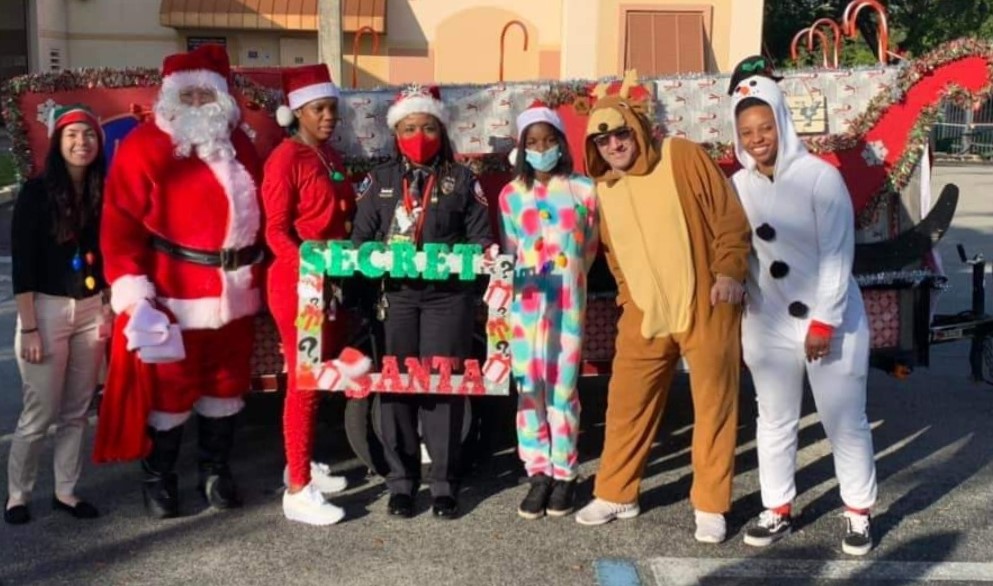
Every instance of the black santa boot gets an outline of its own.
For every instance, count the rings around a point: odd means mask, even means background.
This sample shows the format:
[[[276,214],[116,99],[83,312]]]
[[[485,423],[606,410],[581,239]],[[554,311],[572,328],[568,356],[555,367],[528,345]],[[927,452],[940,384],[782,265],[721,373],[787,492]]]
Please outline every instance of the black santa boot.
[[[159,519],[173,518],[179,516],[178,478],[174,470],[180,449],[183,432],[183,424],[163,432],[150,427],[146,431],[152,442],[152,450],[141,464],[145,476],[143,482],[143,497],[146,511],[151,517]]]
[[[237,415],[219,418],[210,418],[198,414],[199,440],[199,490],[207,502],[214,508],[223,510],[242,506],[242,502],[228,465],[229,456],[233,443]]]

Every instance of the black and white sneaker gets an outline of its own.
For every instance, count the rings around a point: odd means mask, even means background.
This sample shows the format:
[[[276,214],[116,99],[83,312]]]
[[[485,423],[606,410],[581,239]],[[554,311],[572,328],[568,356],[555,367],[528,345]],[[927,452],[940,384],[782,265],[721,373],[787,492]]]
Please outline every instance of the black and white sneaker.
[[[842,543],[844,553],[857,556],[865,555],[872,549],[873,545],[871,530],[870,514],[862,514],[851,511],[845,511],[844,516],[846,523],[846,533]]]
[[[744,544],[756,547],[766,547],[788,535],[792,532],[792,520],[789,514],[783,516],[770,508],[761,513],[757,521],[744,532]]]

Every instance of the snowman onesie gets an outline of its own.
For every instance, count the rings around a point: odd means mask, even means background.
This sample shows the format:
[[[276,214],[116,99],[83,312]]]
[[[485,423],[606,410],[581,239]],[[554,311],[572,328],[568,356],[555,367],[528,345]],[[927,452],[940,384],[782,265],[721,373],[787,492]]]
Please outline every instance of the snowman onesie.
[[[795,470],[804,373],[808,376],[819,415],[831,444],[841,497],[848,509],[865,510],[874,504],[877,492],[872,437],[865,410],[870,337],[861,295],[852,273],[854,250],[854,218],[850,197],[838,169],[808,152],[795,131],[782,91],[772,79],[758,76],[742,80],[734,89],[731,112],[735,125],[735,153],[743,168],[731,177],[754,232],[747,281],[747,303],[742,325],[743,358],[752,375],[758,400],[757,445],[762,500],[766,509],[791,504],[796,495]],[[737,106],[748,97],[768,104],[775,117],[778,134],[778,150],[772,179],[760,172],[738,136]],[[810,329],[831,336],[828,356],[807,362],[804,343]]]

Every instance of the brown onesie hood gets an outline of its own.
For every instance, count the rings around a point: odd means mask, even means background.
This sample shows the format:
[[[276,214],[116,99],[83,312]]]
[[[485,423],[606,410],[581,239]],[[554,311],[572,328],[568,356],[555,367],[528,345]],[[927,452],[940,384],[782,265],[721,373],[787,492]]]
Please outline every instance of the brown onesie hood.
[[[596,181],[611,183],[626,175],[642,176],[652,171],[660,159],[659,146],[652,133],[652,125],[650,121],[652,100],[651,95],[637,84],[637,73],[633,70],[628,70],[619,90],[615,94],[607,95],[608,85],[605,83],[600,84],[593,90],[597,101],[590,113],[586,131],[585,150],[586,173]],[[634,130],[635,138],[639,148],[639,156],[631,167],[625,172],[614,171],[600,155],[592,139],[594,135],[610,132],[626,126]]]

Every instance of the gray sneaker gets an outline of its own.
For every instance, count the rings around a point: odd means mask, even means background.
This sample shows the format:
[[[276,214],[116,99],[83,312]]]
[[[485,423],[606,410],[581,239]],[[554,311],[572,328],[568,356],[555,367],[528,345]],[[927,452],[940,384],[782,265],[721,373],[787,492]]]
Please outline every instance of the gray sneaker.
[[[602,499],[596,498],[577,513],[576,520],[579,524],[589,526],[601,525],[609,522],[615,519],[630,519],[635,517],[641,512],[637,502],[628,504],[614,503]]]

